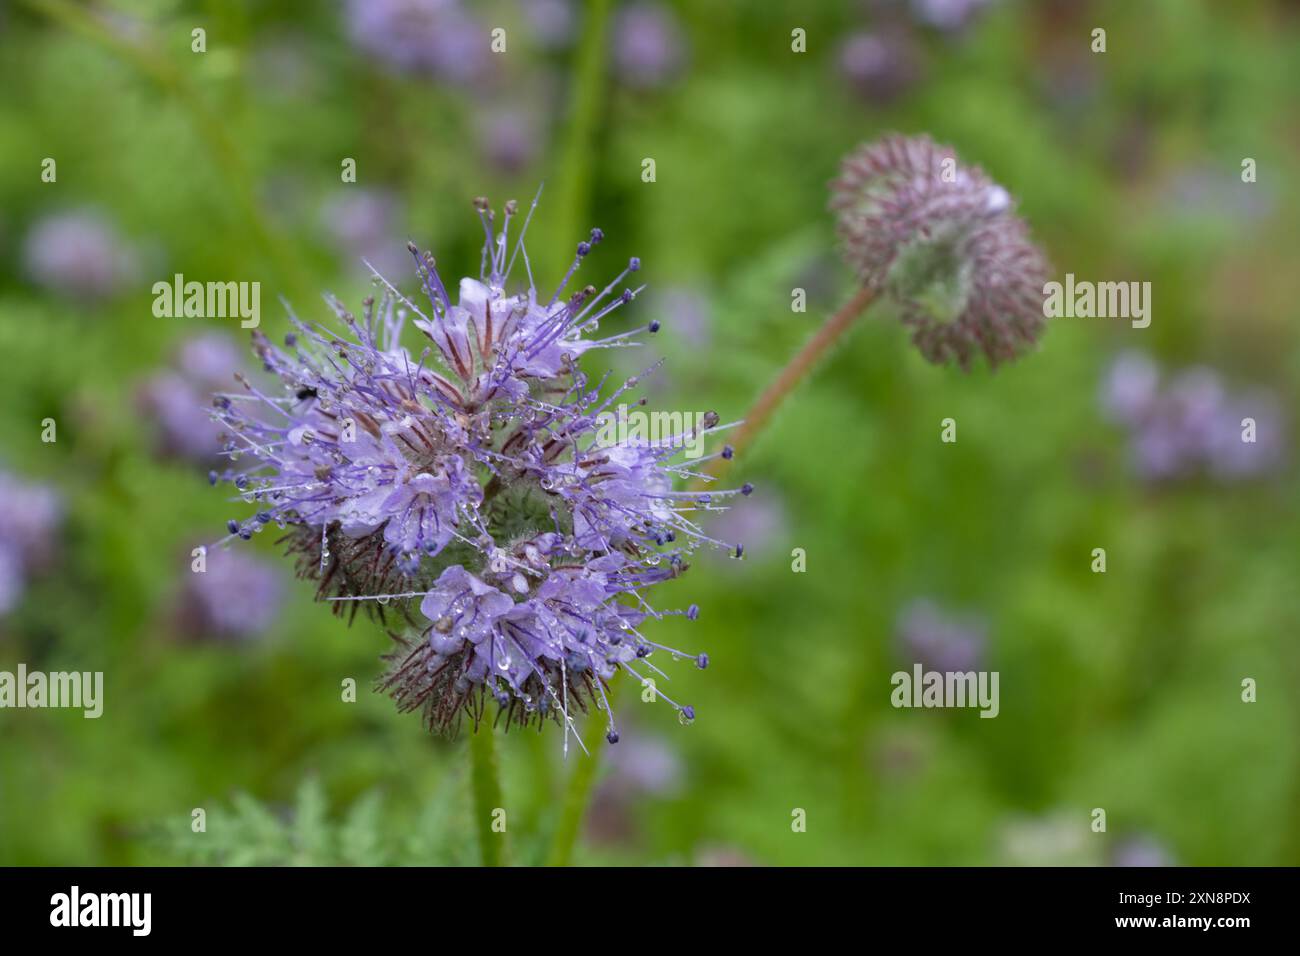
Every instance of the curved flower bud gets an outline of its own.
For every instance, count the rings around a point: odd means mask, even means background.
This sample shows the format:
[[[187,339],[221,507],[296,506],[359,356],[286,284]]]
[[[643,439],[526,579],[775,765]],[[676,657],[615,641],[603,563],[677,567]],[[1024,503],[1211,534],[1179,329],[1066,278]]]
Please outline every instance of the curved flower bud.
[[[871,291],[895,303],[918,348],[928,360],[942,365],[954,360],[965,370],[980,352],[994,365],[1022,354],[1037,341],[1044,323],[1042,288],[1048,271],[1045,257],[1029,238],[1025,224],[1014,214],[1012,197],[977,167],[960,164],[951,148],[938,145],[925,136],[907,138],[891,134],[848,155],[832,188],[832,202],[846,259]]]

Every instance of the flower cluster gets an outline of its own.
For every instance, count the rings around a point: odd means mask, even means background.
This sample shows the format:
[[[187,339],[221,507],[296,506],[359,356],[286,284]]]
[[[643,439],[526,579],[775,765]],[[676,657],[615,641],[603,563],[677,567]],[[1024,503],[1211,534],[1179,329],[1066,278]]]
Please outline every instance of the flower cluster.
[[[1137,352],[1125,352],[1114,361],[1103,382],[1101,400],[1106,415],[1130,431],[1130,453],[1136,473],[1148,481],[1166,481],[1206,474],[1221,480],[1246,479],[1260,476],[1279,469],[1285,458],[1284,417],[1276,398],[1264,391],[1235,395],[1228,391],[1217,373],[1205,367],[1184,370],[1162,385],[1159,367],[1149,358]]]
[[[927,360],[941,364],[954,360],[965,370],[979,352],[993,365],[1017,357],[1036,342],[1044,323],[1042,288],[1047,275],[1046,259],[1030,240],[1024,223],[1014,214],[1011,196],[976,167],[960,164],[952,150],[923,136],[908,138],[893,134],[856,150],[843,161],[839,177],[832,184],[832,204],[846,259],[869,289],[896,304],[903,322],[912,329],[913,340]]]
[[[642,625],[672,614],[695,619],[698,609],[660,610],[646,600],[651,587],[678,577],[701,544],[744,551],[709,537],[696,519],[752,488],[707,492],[674,491],[674,479],[697,474],[674,460],[697,435],[727,428],[710,412],[695,430],[649,442],[598,438],[598,417],[638,387],[640,375],[607,389],[579,369],[580,356],[595,349],[630,347],[660,322],[597,339],[600,323],[642,291],[622,284],[641,267],[635,257],[608,286],[568,288],[581,264],[604,237],[592,229],[553,295],[539,294],[523,242],[536,199],[511,246],[510,232],[521,210],[506,202],[502,227],[485,199],[475,201],[485,234],[480,278],[461,278],[454,301],[429,255],[410,246],[427,306],[421,307],[376,273],[379,296],[367,298],[360,318],[330,299],[343,329],[336,333],[297,320],[282,349],[254,332],[254,350],[279,383],[278,392],[241,378],[244,392],[216,396],[215,416],[224,427],[232,468],[210,477],[234,482],[239,498],[258,507],[254,517],[228,522],[230,537],[249,538],[271,524],[281,526],[300,569],[338,609],[366,606],[383,619],[396,612],[414,631],[392,636],[399,643],[382,684],[404,710],[421,709],[431,727],[453,731],[465,714],[477,724],[491,698],[508,724],[557,719],[572,728],[571,710],[593,704],[607,713],[608,739],[618,740],[604,688],[619,669],[640,680],[658,673],[656,651],[705,666],[708,657],[665,648],[649,638]],[[408,321],[426,338],[418,356],[400,344]],[[527,271],[527,285],[511,293],[508,280],[516,267]],[[695,713],[657,690],[685,722]]]

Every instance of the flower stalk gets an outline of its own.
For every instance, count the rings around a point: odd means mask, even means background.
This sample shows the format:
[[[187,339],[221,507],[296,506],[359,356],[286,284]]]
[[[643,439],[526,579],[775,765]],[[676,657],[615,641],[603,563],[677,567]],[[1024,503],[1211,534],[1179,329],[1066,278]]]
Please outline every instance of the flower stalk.
[[[506,831],[496,832],[493,828],[496,813],[502,809],[502,794],[493,728],[485,721],[470,735],[469,746],[471,758],[471,786],[473,809],[482,865],[494,867],[507,865]]]
[[[850,300],[828,319],[810,340],[786,365],[750,408],[731,443],[733,453],[747,447],[764,429],[775,412],[786,398],[812,370],[823,356],[848,330],[873,302],[875,296],[869,288],[861,287]],[[734,456],[715,458],[706,472],[714,478],[720,477],[729,466]]]
[[[568,866],[571,862],[573,850],[577,840],[599,767],[600,743],[605,729],[598,719],[590,719],[585,730],[584,744],[591,757],[578,760],[569,778],[561,809],[561,815],[553,840],[547,863],[552,866]],[[611,705],[617,694],[617,685],[613,685],[608,692]]]

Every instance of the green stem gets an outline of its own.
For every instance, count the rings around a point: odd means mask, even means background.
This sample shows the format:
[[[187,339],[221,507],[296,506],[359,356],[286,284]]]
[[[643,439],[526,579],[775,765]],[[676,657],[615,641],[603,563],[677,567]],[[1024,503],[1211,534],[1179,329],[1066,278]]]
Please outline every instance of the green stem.
[[[482,722],[470,736],[469,746],[471,757],[471,787],[473,799],[475,822],[483,865],[493,867],[506,865],[506,833],[493,831],[494,813],[503,807],[502,793],[496,756],[494,732],[488,722]]]
[[[584,7],[585,17],[574,69],[572,106],[557,163],[554,214],[549,220],[554,224],[545,265],[558,273],[568,266],[575,244],[586,236],[579,234],[586,225],[581,221],[587,214],[591,196],[591,170],[595,160],[594,133],[598,121],[605,84],[606,38],[610,0],[588,0]]]
[[[607,723],[598,711],[589,715],[587,725],[583,733],[583,740],[587,753],[576,755],[576,764],[569,779],[562,805],[560,818],[547,861],[550,866],[569,866],[599,766],[600,757],[605,747],[609,746],[605,738]],[[615,686],[610,685],[605,692],[611,708],[616,697]]]

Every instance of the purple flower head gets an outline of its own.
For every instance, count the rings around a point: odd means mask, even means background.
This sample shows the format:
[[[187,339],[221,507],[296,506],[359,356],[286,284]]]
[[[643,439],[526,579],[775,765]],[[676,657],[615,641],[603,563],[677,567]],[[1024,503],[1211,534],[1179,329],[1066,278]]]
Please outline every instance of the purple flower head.
[[[957,619],[946,614],[936,605],[928,600],[918,600],[905,607],[898,621],[898,635],[904,657],[910,662],[920,663],[927,669],[943,672],[965,672],[980,668],[988,638],[983,622]]]
[[[894,303],[920,351],[930,361],[941,364],[954,360],[965,370],[975,355],[982,353],[992,365],[1017,357],[1035,344],[1044,324],[1042,287],[1047,274],[1047,263],[1013,210],[1012,197],[977,167],[960,164],[951,148],[935,144],[930,138],[889,135],[848,155],[832,188],[832,209],[836,212],[845,258],[869,289]]]
[[[1136,473],[1147,481],[1160,482],[1206,475],[1225,481],[1255,478],[1280,470],[1286,459],[1287,421],[1276,398],[1263,389],[1237,396],[1229,392],[1219,375],[1207,367],[1184,370],[1161,387],[1159,370],[1153,361],[1136,353],[1125,353],[1114,362],[1102,387],[1102,406],[1108,417],[1130,430],[1130,456]]]
[[[575,285],[574,276],[604,238],[599,228],[577,245],[574,261],[552,295],[537,290],[523,239],[537,203],[522,218],[513,200],[504,206],[503,222],[482,198],[476,201],[485,236],[480,275],[447,288],[431,255],[410,246],[425,301],[418,305],[380,276],[359,317],[331,299],[341,327],[337,332],[298,321],[282,349],[255,331],[254,350],[281,386],[265,391],[244,380],[242,392],[217,395],[213,413],[226,429],[233,466],[222,474],[257,514],[228,524],[229,537],[250,537],[272,522],[281,527],[300,570],[340,612],[364,606],[382,620],[394,613],[407,627],[383,684],[403,710],[420,709],[431,726],[451,731],[466,713],[477,724],[490,697],[513,724],[556,719],[572,729],[574,712],[595,704],[606,711],[611,742],[618,736],[605,702],[605,685],[621,669],[639,680],[657,673],[663,656],[706,664],[708,658],[660,646],[646,633],[655,619],[699,611],[660,609],[651,603],[653,585],[677,578],[700,545],[734,548],[705,534],[698,520],[747,488],[700,493],[673,490],[674,480],[699,462],[675,460],[698,435],[726,428],[709,412],[694,430],[654,441],[611,441],[599,426],[604,413],[639,387],[639,375],[606,389],[608,376],[592,383],[579,365],[587,350],[633,347],[659,323],[598,338],[600,324],[642,292],[623,283],[641,267],[635,258],[604,287]],[[413,354],[400,341],[408,323],[423,336],[423,349]],[[688,722],[695,711],[658,692]]]
[[[112,224],[96,212],[74,211],[50,216],[36,223],[26,238],[23,251],[26,270],[34,282],[57,294],[81,300],[98,300],[111,297],[136,274],[135,257]]]
[[[211,419],[210,398],[213,391],[233,385],[235,373],[244,368],[245,363],[240,352],[227,336],[216,334],[205,334],[187,340],[180,349],[173,367],[154,373],[141,387],[138,398],[141,409],[156,425],[163,453],[202,463],[214,461],[221,452],[220,430]]]
[[[484,78],[490,69],[490,34],[463,7],[459,0],[350,0],[347,7],[347,27],[353,43],[395,71],[431,75],[469,86]]]
[[[180,600],[180,626],[187,638],[237,642],[246,642],[262,636],[274,621],[282,600],[282,584],[277,568],[240,552],[231,550],[214,550],[207,555],[204,572],[187,571]]]
[[[62,521],[63,507],[61,497],[49,486],[24,483],[10,473],[0,471],[0,615],[8,612],[21,596],[28,579],[48,563],[55,550],[54,536]]]
[[[675,77],[685,61],[685,45],[680,27],[673,12],[659,3],[637,2],[622,7],[616,15],[613,26],[613,43],[612,58],[616,71],[625,83],[636,88],[653,88],[663,86]]]

